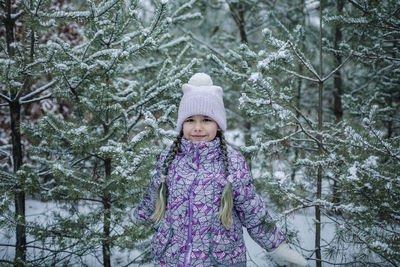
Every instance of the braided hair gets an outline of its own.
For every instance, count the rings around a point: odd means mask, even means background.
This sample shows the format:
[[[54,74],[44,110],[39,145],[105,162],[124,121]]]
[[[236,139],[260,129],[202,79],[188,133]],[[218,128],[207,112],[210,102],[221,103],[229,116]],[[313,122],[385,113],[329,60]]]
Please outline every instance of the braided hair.
[[[218,130],[217,135],[220,139],[220,143],[223,159],[225,170],[225,174],[228,178],[227,184],[226,184],[222,193],[221,201],[219,213],[219,217],[223,225],[228,229],[232,226],[233,222],[232,217],[233,202],[232,191],[232,180],[231,176],[229,172],[229,164],[228,159],[227,146],[225,138],[222,132]]]
[[[176,138],[173,143],[163,163],[161,170],[161,182],[159,186],[157,191],[157,195],[156,208],[154,212],[151,216],[151,218],[154,222],[158,224],[164,218],[166,207],[167,202],[168,190],[166,183],[166,179],[168,172],[169,166],[174,159],[177,154],[179,153],[181,140],[183,135],[182,131]]]

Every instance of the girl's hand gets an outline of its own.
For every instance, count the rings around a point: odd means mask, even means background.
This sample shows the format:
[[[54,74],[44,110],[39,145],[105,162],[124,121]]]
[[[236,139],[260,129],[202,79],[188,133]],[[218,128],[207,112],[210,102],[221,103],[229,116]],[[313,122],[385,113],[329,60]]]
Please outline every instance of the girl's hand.
[[[290,248],[287,243],[282,243],[279,247],[275,249],[270,252],[269,253],[274,262],[280,265],[295,266],[307,266],[307,262],[303,256],[296,251]]]

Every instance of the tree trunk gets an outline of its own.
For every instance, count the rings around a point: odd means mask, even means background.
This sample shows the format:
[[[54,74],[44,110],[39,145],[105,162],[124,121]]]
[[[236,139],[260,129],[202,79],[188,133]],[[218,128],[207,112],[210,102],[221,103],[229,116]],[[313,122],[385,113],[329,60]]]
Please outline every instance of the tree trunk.
[[[11,45],[14,41],[14,35],[15,21],[12,17],[11,2],[11,0],[6,0],[5,7],[6,15],[5,13],[5,18],[4,22],[6,30],[6,42],[7,50],[9,57],[12,57],[14,55],[13,50],[14,50]]]
[[[14,197],[15,203],[16,236],[16,244],[14,266],[25,266],[26,258],[26,237],[25,214],[25,193],[21,181],[16,181],[17,184]],[[13,172],[16,173],[22,165],[23,154],[22,152],[21,135],[19,126],[20,122],[21,105],[19,103],[19,99],[16,93],[10,92],[12,101],[9,104],[11,124],[13,168]],[[4,8],[6,13],[4,18],[7,53],[9,58],[13,58],[14,54],[14,49],[11,44],[14,43],[14,38],[15,20],[12,16],[12,8],[11,10],[12,0],[6,0]]]
[[[24,191],[23,186],[20,181],[15,181],[18,183],[16,189],[14,198],[15,200],[15,209],[16,231],[16,246],[14,266],[25,266],[26,256],[26,237],[25,214],[25,195]],[[13,157],[13,170],[15,174],[18,171],[22,165],[22,157],[23,159],[21,140],[21,135],[19,126],[20,124],[20,116],[21,108],[18,99],[9,103],[11,122],[12,139]]]
[[[110,251],[111,246],[110,242],[111,242],[110,238],[111,220],[111,203],[109,193],[106,191],[109,189],[105,189],[104,195],[102,200],[104,209],[103,220],[103,239],[102,243],[103,259],[103,263],[104,267],[111,267],[111,249]],[[106,182],[109,178],[111,174],[111,159],[108,158],[104,160],[105,166],[105,174],[106,176],[105,180]]]
[[[320,206],[316,204],[315,209],[316,231],[315,238],[316,260],[316,267],[322,267],[321,260],[321,217]],[[323,83],[321,80],[318,84],[318,94],[319,98],[318,103],[318,130],[320,131],[322,130],[323,114],[322,104],[323,92]],[[320,22],[319,53],[319,75],[322,80],[323,74],[322,48],[322,0],[320,0]],[[318,166],[317,183],[317,201],[321,200],[322,192],[322,166],[320,165]],[[322,150],[322,137],[319,133],[317,137],[318,139],[318,153],[321,157],[323,151]]]
[[[334,114],[336,118],[336,122],[342,121],[341,120],[343,115],[342,104],[342,96],[343,92],[342,87],[342,81],[341,72],[339,69],[334,75],[334,94],[333,92],[334,100]],[[340,24],[336,24],[335,29],[335,35],[334,48],[336,51],[339,49],[339,45],[342,40],[342,35],[341,26]],[[337,12],[339,16],[342,12],[344,5],[344,1],[342,0],[338,0],[337,3]],[[340,54],[335,54],[335,58],[334,62],[338,67],[342,62],[342,58]]]
[[[239,30],[241,38],[241,43],[248,43],[247,34],[245,28],[244,11],[245,9],[242,3],[230,3],[229,6],[231,14]]]
[[[315,239],[316,259],[316,266],[321,267],[321,242],[320,244],[321,238],[321,215],[320,206],[316,204],[315,209],[316,231]],[[322,101],[323,85],[323,81],[318,83],[319,94],[318,117],[318,131],[322,130]],[[318,166],[317,181],[317,201],[321,200],[322,192],[322,166],[320,165]],[[322,136],[318,133],[318,154],[321,155],[322,153]]]

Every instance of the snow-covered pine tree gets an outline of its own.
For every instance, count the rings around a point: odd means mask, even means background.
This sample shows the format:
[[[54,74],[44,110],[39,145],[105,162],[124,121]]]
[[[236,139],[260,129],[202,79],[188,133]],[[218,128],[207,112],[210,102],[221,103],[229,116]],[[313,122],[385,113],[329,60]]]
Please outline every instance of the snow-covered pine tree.
[[[0,227],[2,234],[9,237],[6,243],[3,238],[0,247],[1,253],[10,256],[2,260],[3,263],[18,266],[26,266],[27,233],[25,200],[28,188],[34,187],[32,181],[25,179],[25,165],[29,164],[25,153],[29,148],[29,144],[20,129],[21,122],[25,120],[35,120],[40,113],[45,109],[44,105],[45,101],[49,101],[50,94],[49,89],[56,83],[51,78],[50,69],[45,68],[45,63],[49,61],[49,47],[45,45],[51,35],[61,35],[59,25],[49,24],[42,24],[37,13],[40,10],[53,8],[56,1],[32,1],[28,2],[7,0],[0,3],[0,137],[0,192],[2,199],[0,206]],[[71,29],[65,25],[64,30]]]
[[[400,244],[398,219],[400,206],[399,196],[400,188],[399,176],[400,154],[399,148],[400,144],[398,134],[388,139],[386,129],[381,124],[381,113],[384,113],[386,108],[372,103],[366,103],[363,108],[366,113],[359,124],[354,120],[345,119],[338,127],[335,137],[327,137],[327,143],[335,144],[332,148],[332,161],[336,161],[333,168],[338,185],[339,201],[335,201],[334,205],[326,203],[328,208],[336,212],[327,214],[336,225],[334,238],[325,253],[333,259],[340,257],[345,258],[349,265],[356,263],[367,266],[398,266],[400,262],[399,246]],[[345,100],[344,108],[351,103]]]
[[[355,248],[347,261],[359,262],[363,265],[374,266],[396,266],[400,264],[399,248],[400,244],[398,224],[399,196],[399,140],[400,126],[399,121],[400,115],[399,111],[400,99],[398,71],[399,67],[398,34],[400,22],[398,14],[400,6],[398,1],[369,1],[365,2],[349,1],[344,7],[343,12],[333,16],[327,16],[326,22],[343,25],[343,41],[336,47],[329,47],[330,51],[339,56],[344,54],[351,48],[355,49],[353,60],[347,72],[342,73],[344,80],[343,95],[344,121],[338,128],[339,139],[331,140],[337,144],[335,151],[339,167],[336,172],[338,182],[339,204],[337,208],[340,212],[337,217],[338,225],[334,242],[328,252],[333,255],[346,250],[350,244]]]
[[[179,89],[182,78],[187,79],[197,59],[184,57],[190,48],[186,40],[178,41],[168,33],[168,24],[174,17],[167,13],[167,1],[160,1],[149,23],[143,23],[143,9],[139,8],[139,2],[115,0],[83,3],[77,10],[38,13],[45,22],[64,18],[70,18],[79,22],[79,32],[83,42],[73,47],[59,38],[52,39],[52,62],[54,79],[58,81],[52,95],[70,103],[74,110],[67,120],[50,113],[43,117],[37,125],[25,124],[26,130],[35,146],[31,151],[31,158],[36,162],[29,176],[37,181],[41,188],[40,197],[51,202],[54,208],[48,211],[50,218],[43,226],[41,222],[31,222],[36,250],[32,252],[33,262],[38,265],[91,265],[100,263],[104,266],[111,266],[113,261],[128,265],[142,261],[132,253],[151,232],[150,228],[142,225],[133,225],[129,215],[147,185],[156,160],[161,148],[175,134],[162,128],[169,128],[174,121],[171,117],[176,110],[176,103],[181,93]],[[120,256],[124,251],[129,254],[125,257]],[[177,11],[176,16],[184,15]]]

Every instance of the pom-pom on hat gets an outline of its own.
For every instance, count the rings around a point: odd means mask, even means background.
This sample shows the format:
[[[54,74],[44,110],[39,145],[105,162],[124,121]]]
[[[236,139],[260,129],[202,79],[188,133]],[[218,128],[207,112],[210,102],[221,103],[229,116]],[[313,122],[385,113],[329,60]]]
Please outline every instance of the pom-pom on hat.
[[[223,93],[222,88],[214,85],[209,75],[202,73],[196,73],[189,79],[188,83],[182,85],[182,89],[184,94],[182,98],[179,106],[177,124],[176,131],[181,132],[184,120],[191,116],[198,115],[207,116],[214,119],[223,132],[226,130],[226,113],[222,97]]]

